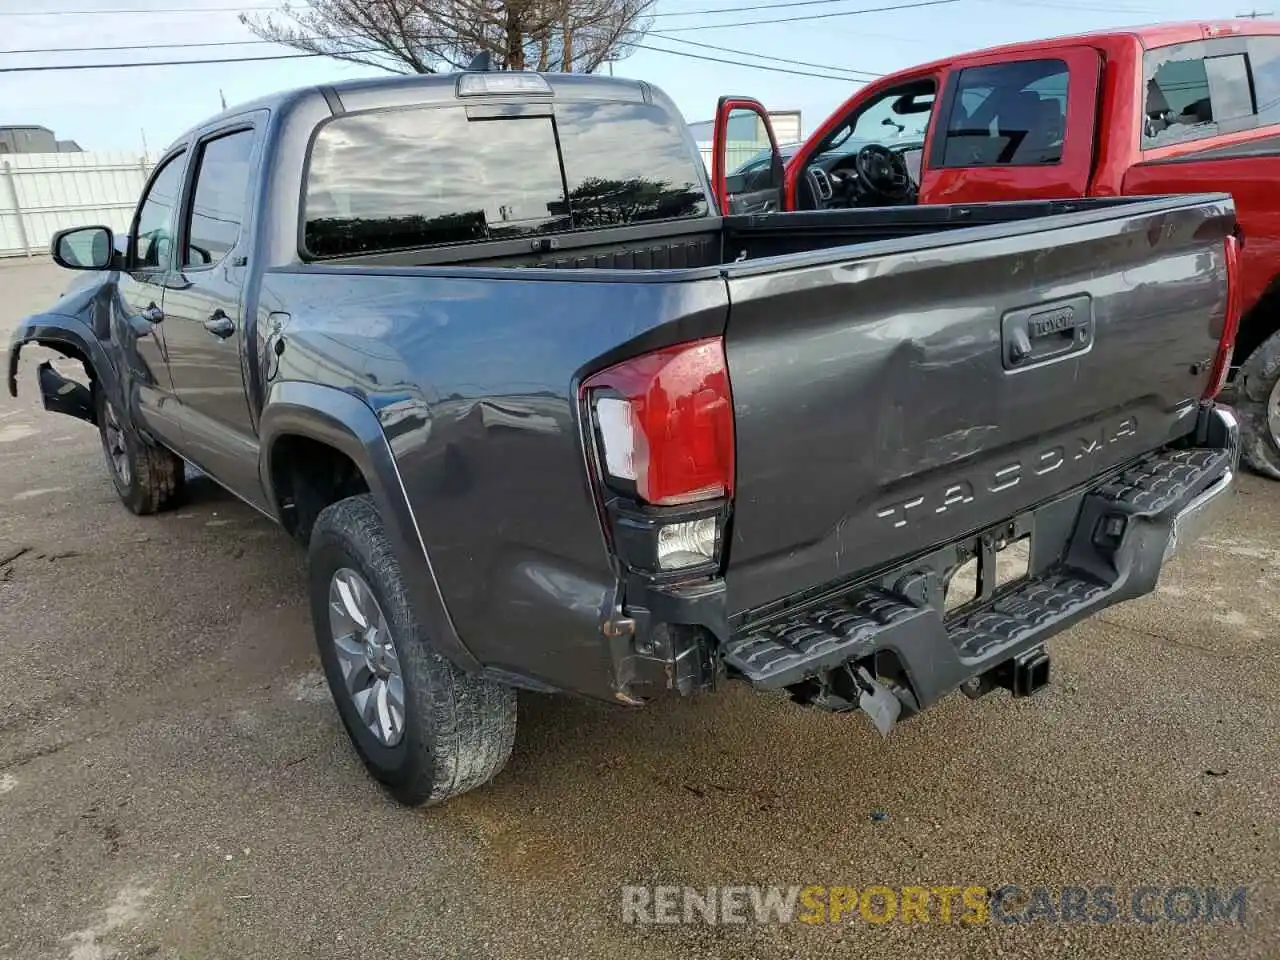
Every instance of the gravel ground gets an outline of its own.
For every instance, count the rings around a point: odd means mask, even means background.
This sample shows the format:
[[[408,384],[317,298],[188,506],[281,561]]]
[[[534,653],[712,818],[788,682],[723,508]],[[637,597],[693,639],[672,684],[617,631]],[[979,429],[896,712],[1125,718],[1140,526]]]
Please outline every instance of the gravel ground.
[[[346,741],[319,675],[303,594],[302,552],[250,509],[199,478],[185,507],[155,518],[134,518],[115,499],[93,427],[39,410],[33,348],[23,353],[19,399],[0,403],[0,957],[22,958],[329,957],[504,958],[859,956],[1280,957],[1280,734],[1280,654],[1275,643],[1280,542],[1280,486],[1247,476],[1224,525],[1166,571],[1157,594],[1106,612],[1054,641],[1054,684],[1032,700],[950,698],[882,741],[862,718],[822,715],[735,687],[714,697],[634,711],[568,700],[523,696],[515,757],[493,785],[431,811],[397,808],[367,778]],[[848,923],[624,925],[620,909],[622,884],[996,886],[1116,886],[1121,915],[1116,923],[940,923]],[[1247,888],[1246,922],[1134,922],[1128,893],[1142,885]],[[0,343],[18,318],[51,302],[69,275],[39,262],[0,265]]]

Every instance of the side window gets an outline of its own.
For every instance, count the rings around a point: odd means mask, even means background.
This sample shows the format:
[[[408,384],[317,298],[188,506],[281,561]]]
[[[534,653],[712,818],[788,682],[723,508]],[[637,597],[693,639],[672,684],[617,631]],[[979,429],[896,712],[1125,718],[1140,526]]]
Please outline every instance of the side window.
[[[943,166],[1036,165],[1060,163],[1065,133],[1069,71],[1066,62],[1059,60],[1015,61],[961,70],[947,122]]]
[[[1248,48],[1256,99],[1256,108],[1260,125],[1280,123],[1280,37],[1276,36],[1249,37]]]
[[[251,169],[250,162],[254,138],[253,130],[242,130],[208,141],[202,148],[198,162],[193,200],[186,231],[187,245],[183,260],[184,266],[199,267],[218,263],[233,249],[238,240],[247,204]]]
[[[132,264],[137,268],[156,268],[169,266],[172,246],[173,215],[181,185],[185,152],[168,159],[152,182],[151,187],[140,209],[132,242],[133,251]]]
[[[1142,140],[1143,149],[1216,135],[1225,122],[1252,117],[1255,112],[1247,57],[1240,52],[1207,57],[1205,44],[1193,43],[1170,48],[1148,51],[1144,58],[1146,85],[1145,113]]]

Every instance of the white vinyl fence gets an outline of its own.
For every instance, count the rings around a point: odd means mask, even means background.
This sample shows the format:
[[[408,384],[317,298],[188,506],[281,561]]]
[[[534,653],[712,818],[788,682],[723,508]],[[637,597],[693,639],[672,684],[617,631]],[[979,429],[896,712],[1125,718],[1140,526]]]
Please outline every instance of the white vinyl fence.
[[[127,231],[133,210],[155,158],[128,152],[83,152],[48,154],[0,154],[0,257],[29,256],[46,252],[53,233],[61,228],[86,225],[106,225],[118,232]]]

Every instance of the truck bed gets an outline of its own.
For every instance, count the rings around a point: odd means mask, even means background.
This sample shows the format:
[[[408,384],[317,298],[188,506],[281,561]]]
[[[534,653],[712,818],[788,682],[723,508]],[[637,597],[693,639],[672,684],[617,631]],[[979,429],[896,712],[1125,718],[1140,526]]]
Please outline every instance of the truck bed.
[[[1146,202],[1147,198],[1088,198],[1080,199],[979,204],[873,208],[736,216],[678,223],[658,223],[554,236],[555,249],[531,254],[528,241],[513,241],[507,245],[485,244],[486,252],[503,245],[503,251],[477,259],[474,247],[456,246],[329,259],[324,264],[356,266],[432,266],[463,265],[475,267],[631,270],[672,270],[714,266],[737,261],[745,251],[749,260],[887,240],[897,240],[962,229],[1008,225],[1068,214],[1099,211]]]

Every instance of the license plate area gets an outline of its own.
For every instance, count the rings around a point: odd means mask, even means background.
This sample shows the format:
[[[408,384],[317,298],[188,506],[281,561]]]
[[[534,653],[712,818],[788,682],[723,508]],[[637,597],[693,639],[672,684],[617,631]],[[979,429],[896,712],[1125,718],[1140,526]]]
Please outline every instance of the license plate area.
[[[1015,587],[1028,578],[1032,553],[1032,528],[1028,519],[1008,522],[955,545],[955,561],[943,575],[943,596],[944,618],[948,620],[968,613]]]

